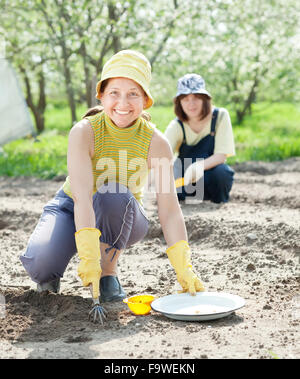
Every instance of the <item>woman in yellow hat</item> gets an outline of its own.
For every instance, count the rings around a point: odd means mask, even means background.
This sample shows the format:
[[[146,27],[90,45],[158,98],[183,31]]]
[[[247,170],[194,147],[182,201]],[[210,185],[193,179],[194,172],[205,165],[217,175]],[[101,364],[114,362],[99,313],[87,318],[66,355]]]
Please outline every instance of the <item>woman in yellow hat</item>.
[[[44,211],[24,253],[20,258],[33,281],[38,282],[38,290],[50,290],[58,292],[60,281],[69,261],[77,250],[80,260],[78,272],[84,286],[92,286],[93,298],[100,296],[101,302],[121,301],[126,295],[117,277],[117,260],[122,250],[140,240],[146,235],[148,228],[148,220],[143,209],[142,200],[143,190],[150,169],[155,170],[157,201],[160,221],[167,244],[167,255],[176,272],[177,278],[184,291],[192,293],[205,290],[201,282],[193,271],[190,260],[190,253],[184,221],[175,191],[172,163],[172,152],[166,138],[147,119],[143,112],[154,104],[149,89],[151,74],[151,66],[145,56],[133,50],[123,50],[116,54],[105,64],[97,89],[96,97],[101,100],[102,108],[97,107],[88,111],[82,119],[70,130],[68,150],[68,176],[63,186],[52,200],[44,207]]]

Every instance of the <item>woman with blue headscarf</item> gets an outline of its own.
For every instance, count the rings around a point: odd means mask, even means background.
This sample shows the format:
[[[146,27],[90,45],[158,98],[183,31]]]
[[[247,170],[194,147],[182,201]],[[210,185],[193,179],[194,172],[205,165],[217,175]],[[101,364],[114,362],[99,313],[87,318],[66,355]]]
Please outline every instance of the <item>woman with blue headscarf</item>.
[[[226,158],[235,155],[235,148],[232,127],[229,112],[224,108],[217,108],[212,105],[212,97],[205,87],[205,81],[200,75],[192,73],[185,75],[178,80],[177,93],[174,99],[174,110],[177,117],[171,121],[166,130],[165,134],[171,146],[176,159],[174,163],[174,177],[184,186],[178,185],[177,194],[179,200],[184,200],[188,197],[196,197],[216,203],[227,202],[233,182],[234,172],[226,163]],[[180,178],[185,178],[181,182]]]

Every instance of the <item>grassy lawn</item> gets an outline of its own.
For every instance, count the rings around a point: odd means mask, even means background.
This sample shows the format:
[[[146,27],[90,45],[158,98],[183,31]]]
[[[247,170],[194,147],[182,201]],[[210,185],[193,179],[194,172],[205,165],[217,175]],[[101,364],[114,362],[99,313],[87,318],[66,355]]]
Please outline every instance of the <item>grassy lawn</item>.
[[[295,156],[300,156],[300,107],[292,104],[280,103],[271,104],[259,103],[254,105],[252,115],[247,117],[241,126],[236,124],[233,112],[229,109],[232,119],[237,155],[228,159],[229,164],[251,160],[275,161]],[[46,114],[46,131],[39,135],[37,139],[31,138],[17,140],[5,145],[0,153],[0,175],[16,176],[21,175],[31,175],[38,176],[44,179],[67,173],[66,161],[67,143],[67,138],[71,125],[70,113],[67,106],[57,106],[49,104]],[[153,123],[163,132],[169,123],[174,117],[172,106],[168,107],[155,106],[148,112],[151,114]],[[86,110],[86,106],[78,106],[77,111],[77,117],[80,118]]]
[[[269,105],[264,103],[255,104],[252,116],[247,116],[242,126],[236,125],[233,117],[234,134],[236,146],[236,157],[231,158],[231,162],[241,162],[251,160],[274,161],[281,160],[295,156],[300,156],[300,107],[290,104],[285,104],[277,103]]]

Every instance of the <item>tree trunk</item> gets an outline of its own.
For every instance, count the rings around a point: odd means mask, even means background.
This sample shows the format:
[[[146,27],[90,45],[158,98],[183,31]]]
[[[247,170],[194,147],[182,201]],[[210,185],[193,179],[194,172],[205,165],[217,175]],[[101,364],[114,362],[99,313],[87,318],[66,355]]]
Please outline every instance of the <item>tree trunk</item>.
[[[94,106],[98,105],[98,100],[96,98],[96,86],[98,81],[97,76],[98,75],[94,74],[90,82],[90,90],[91,98],[90,96],[91,102],[91,107],[96,107]]]
[[[71,72],[69,67],[68,60],[67,47],[66,49],[65,41],[62,41],[61,45],[63,53],[63,66],[65,81],[68,100],[69,105],[71,113],[72,126],[77,120],[76,113],[76,106],[74,96],[74,92],[72,84]]]
[[[79,52],[82,57],[83,61],[83,65],[85,77],[85,93],[86,103],[88,108],[92,107],[92,83],[90,79],[90,72],[88,64],[88,59],[86,51],[86,47],[84,42],[82,42]]]
[[[42,6],[39,8],[43,15],[49,28],[49,32],[51,29],[52,34],[49,33],[50,39],[53,38],[53,34],[57,38],[58,44],[62,50],[62,60],[63,68],[62,68],[65,80],[66,89],[69,106],[70,107],[72,124],[73,124],[77,121],[76,112],[76,105],[74,97],[74,92],[72,84],[72,80],[71,71],[69,65],[69,59],[70,55],[67,48],[66,43],[66,38],[64,30],[64,25],[59,18],[56,22],[59,28],[60,34],[56,31],[57,27],[54,27],[54,23],[53,19],[48,16],[46,2],[43,0],[41,0]],[[59,12],[59,16],[64,20],[68,22],[69,21],[69,17],[68,13],[64,10],[65,3],[55,0],[56,6]]]
[[[256,96],[256,92],[259,82],[257,76],[258,75],[256,75],[249,94],[244,104],[242,109],[237,109],[236,111],[236,115],[238,124],[242,124],[244,119],[246,115],[251,113],[251,108]]]
[[[28,77],[25,69],[23,66],[19,66],[19,67],[24,79],[26,91],[26,101],[28,106],[31,110],[33,114],[36,128],[38,133],[41,133],[45,128],[45,120],[44,115],[46,107],[45,84],[45,80],[44,75],[42,70],[40,71],[39,76],[39,97],[38,104],[36,105],[33,98],[32,94],[30,81]]]
[[[113,25],[117,23],[119,18],[118,13],[116,7],[113,3],[109,2],[108,4],[109,20],[112,26]],[[112,45],[114,53],[116,53],[122,49],[121,44],[120,38],[116,33],[115,35],[114,26],[112,29]]]
[[[43,131],[45,126],[45,118],[46,102],[45,85],[45,81],[44,72],[41,70],[39,74],[39,99],[37,107],[39,116],[38,119],[38,130],[39,130]]]

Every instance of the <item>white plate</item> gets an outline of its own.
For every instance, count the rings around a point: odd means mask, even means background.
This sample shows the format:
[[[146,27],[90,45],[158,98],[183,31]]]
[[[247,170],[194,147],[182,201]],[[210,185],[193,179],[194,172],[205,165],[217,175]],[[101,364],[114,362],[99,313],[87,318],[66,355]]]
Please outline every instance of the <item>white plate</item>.
[[[245,304],[245,300],[239,296],[221,292],[197,292],[196,296],[192,296],[188,293],[174,294],[159,298],[155,300],[151,303],[151,306],[154,311],[159,312],[170,318],[178,320],[197,321],[213,320],[227,316],[236,310],[244,306]]]

